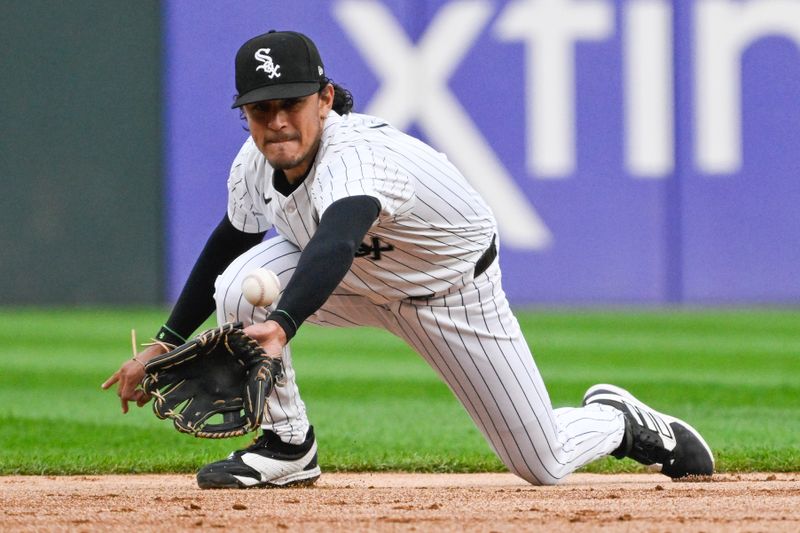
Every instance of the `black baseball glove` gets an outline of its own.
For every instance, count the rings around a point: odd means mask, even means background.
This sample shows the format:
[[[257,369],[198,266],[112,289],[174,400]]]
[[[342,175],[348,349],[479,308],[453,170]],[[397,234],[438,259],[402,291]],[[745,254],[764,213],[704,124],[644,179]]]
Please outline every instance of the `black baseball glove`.
[[[153,397],[153,410],[160,419],[172,418],[177,431],[205,438],[222,438],[238,436],[257,429],[261,423],[266,401],[274,385],[284,385],[282,358],[268,356],[257,342],[243,332],[241,323],[229,323],[204,332],[185,344],[169,352],[151,359],[145,366],[146,373],[141,384],[145,392]]]

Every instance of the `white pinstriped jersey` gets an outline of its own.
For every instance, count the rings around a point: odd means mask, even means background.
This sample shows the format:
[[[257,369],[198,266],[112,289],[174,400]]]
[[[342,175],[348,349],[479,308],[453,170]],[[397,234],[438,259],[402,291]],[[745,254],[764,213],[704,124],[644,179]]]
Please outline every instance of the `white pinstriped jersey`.
[[[354,113],[341,116],[331,111],[325,122],[319,151],[307,178],[287,197],[273,188],[272,168],[249,137],[233,162],[228,183],[228,217],[238,230],[253,233],[267,231],[270,227],[303,250],[313,235],[323,212],[336,200],[355,195],[368,195],[378,199],[381,207],[378,219],[369,230],[353,264],[340,285],[377,303],[441,292],[472,280],[475,263],[490,244],[496,229],[495,219],[489,207],[447,158],[422,142],[397,130],[378,118]]]

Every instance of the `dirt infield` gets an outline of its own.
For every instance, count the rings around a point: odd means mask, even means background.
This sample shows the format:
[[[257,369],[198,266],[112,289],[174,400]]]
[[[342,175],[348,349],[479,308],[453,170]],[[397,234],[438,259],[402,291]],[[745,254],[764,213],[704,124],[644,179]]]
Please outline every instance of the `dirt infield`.
[[[616,531],[800,531],[800,474],[766,474],[718,475],[704,482],[673,482],[659,474],[613,475],[576,474],[558,487],[533,487],[509,474],[324,474],[314,488],[200,491],[191,475],[82,476],[0,476],[0,531],[194,530],[215,529],[230,531],[262,530],[343,531],[517,531],[525,530]]]

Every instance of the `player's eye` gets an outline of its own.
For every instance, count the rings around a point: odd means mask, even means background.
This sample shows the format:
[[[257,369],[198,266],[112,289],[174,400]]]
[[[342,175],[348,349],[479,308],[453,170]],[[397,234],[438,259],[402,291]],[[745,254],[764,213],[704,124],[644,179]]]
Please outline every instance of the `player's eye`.
[[[304,98],[289,98],[291,99],[286,99],[282,101],[281,107],[286,110],[292,109],[298,106],[302,102]]]

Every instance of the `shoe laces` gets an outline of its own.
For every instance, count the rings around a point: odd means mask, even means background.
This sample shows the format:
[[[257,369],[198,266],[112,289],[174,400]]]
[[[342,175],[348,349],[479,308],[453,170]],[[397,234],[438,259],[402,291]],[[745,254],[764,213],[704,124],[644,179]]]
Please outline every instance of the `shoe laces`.
[[[265,431],[261,436],[257,437],[251,444],[244,448],[233,452],[229,456],[229,458],[239,457],[244,454],[248,452],[252,452],[266,447],[268,442],[269,436]]]
[[[661,438],[655,431],[638,426],[635,430],[630,456],[642,462],[657,463],[663,464],[669,461],[673,453],[666,449]]]

